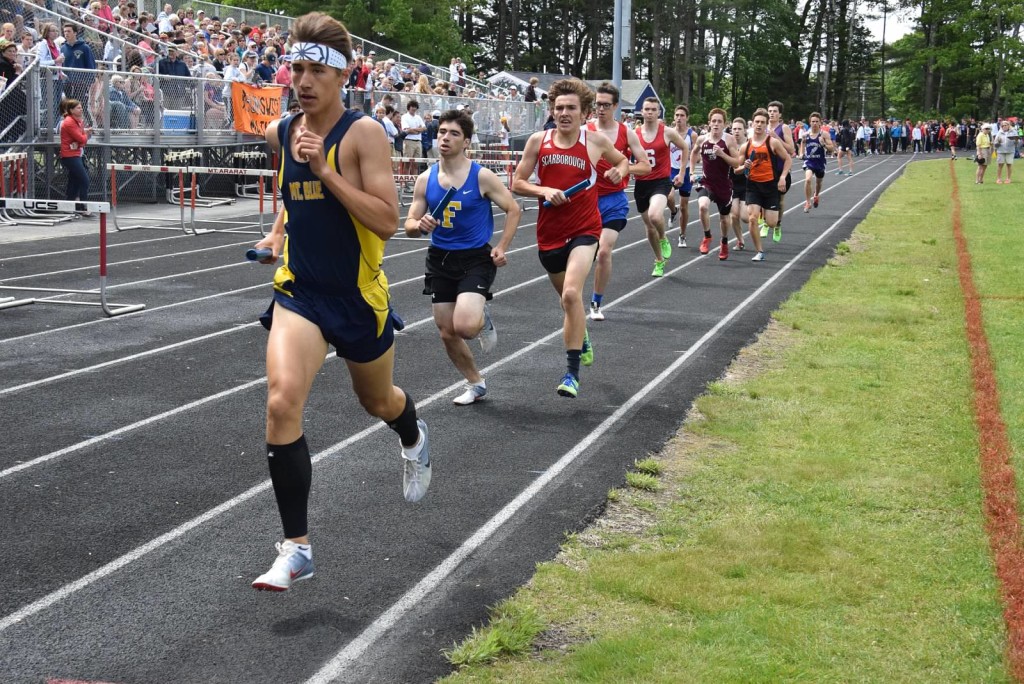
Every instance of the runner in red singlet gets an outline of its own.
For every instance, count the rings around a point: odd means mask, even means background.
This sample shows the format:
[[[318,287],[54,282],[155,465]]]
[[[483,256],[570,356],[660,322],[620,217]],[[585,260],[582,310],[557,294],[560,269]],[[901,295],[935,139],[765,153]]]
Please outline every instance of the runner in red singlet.
[[[612,255],[620,232],[626,225],[629,209],[629,202],[624,189],[628,186],[628,177],[614,185],[602,175],[611,166],[602,158],[597,164],[598,176],[597,188],[599,208],[602,219],[602,230],[595,269],[593,292],[590,308],[590,320],[600,321],[605,319],[601,306],[612,272]],[[604,82],[597,88],[596,97],[597,119],[587,123],[587,130],[599,132],[609,138],[620,153],[635,160],[629,167],[629,173],[638,176],[647,176],[651,169],[644,150],[633,130],[615,119],[615,112],[619,99],[619,91],[612,83]]]
[[[664,213],[667,206],[667,199],[672,187],[669,142],[682,149],[686,144],[678,130],[666,126],[658,119],[662,108],[656,97],[647,97],[642,106],[643,124],[635,130],[653,171],[646,177],[635,182],[634,198],[647,230],[648,239],[655,254],[655,262],[651,277],[661,277],[664,273],[665,261],[670,257],[672,249],[671,244],[666,238],[666,223]]]
[[[582,298],[583,287],[594,259],[602,229],[602,220],[598,209],[597,176],[597,161],[602,158],[612,165],[603,176],[613,184],[619,184],[629,171],[629,161],[604,135],[587,132],[582,126],[593,106],[594,92],[579,79],[570,78],[555,82],[548,91],[550,107],[557,128],[535,133],[527,141],[522,159],[516,170],[512,188],[514,193],[540,199],[537,233],[540,260],[559,296],[564,314],[564,340],[567,358],[567,371],[557,389],[559,396],[578,397],[580,365],[590,365],[593,361],[593,352],[586,329],[586,318]],[[589,187],[567,198],[563,191],[584,180],[590,181]],[[539,179],[537,185],[529,180],[535,168]]]

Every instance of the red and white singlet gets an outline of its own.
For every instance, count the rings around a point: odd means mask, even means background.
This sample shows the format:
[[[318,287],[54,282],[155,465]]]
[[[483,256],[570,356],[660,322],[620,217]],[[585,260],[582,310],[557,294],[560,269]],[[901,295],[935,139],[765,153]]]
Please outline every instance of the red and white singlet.
[[[537,230],[538,249],[545,251],[561,248],[574,238],[589,234],[600,238],[602,222],[598,208],[597,169],[590,159],[586,141],[587,130],[581,128],[578,139],[570,148],[564,149],[556,146],[554,139],[555,129],[544,131],[537,162],[538,185],[565,190],[584,180],[590,180],[590,187],[573,195],[568,203],[558,206],[544,207],[542,201],[539,211]]]

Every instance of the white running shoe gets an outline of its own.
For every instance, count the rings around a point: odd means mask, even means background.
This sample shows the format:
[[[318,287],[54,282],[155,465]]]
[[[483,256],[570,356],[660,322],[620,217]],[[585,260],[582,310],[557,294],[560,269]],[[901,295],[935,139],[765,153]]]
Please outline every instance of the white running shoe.
[[[255,579],[252,584],[253,589],[259,590],[283,592],[290,588],[293,582],[307,579],[314,576],[314,564],[311,556],[307,557],[293,541],[287,540],[275,544],[278,555],[269,571]]]
[[[467,383],[465,391],[453,400],[454,404],[462,406],[470,405],[484,399],[487,393],[486,386]]]
[[[763,251],[759,251],[752,257],[751,261],[757,262],[761,262],[765,261],[765,255]]]
[[[425,496],[431,480],[431,466],[429,454],[428,427],[422,419],[418,419],[421,442],[418,455],[414,458],[407,457],[404,446],[402,455],[403,461],[403,491],[405,499],[410,502],[417,502]]]
[[[490,352],[497,346],[497,333],[490,314],[489,305],[485,304],[484,311],[484,324],[478,336],[481,347],[484,352]]]
[[[597,321],[601,321],[605,320],[605,316],[601,310],[600,306],[596,301],[591,301],[590,308],[590,316],[591,320]]]
[[[687,244],[684,236],[680,235],[678,239],[677,246],[679,248],[687,248]]]

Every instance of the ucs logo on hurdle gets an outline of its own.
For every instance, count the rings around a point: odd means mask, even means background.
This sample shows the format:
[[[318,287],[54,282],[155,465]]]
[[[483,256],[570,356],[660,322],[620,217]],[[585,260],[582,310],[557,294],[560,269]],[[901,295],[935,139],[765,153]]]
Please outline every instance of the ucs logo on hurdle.
[[[67,211],[72,205],[68,201],[47,200],[19,199],[11,201],[4,199],[0,199],[0,209],[14,209],[21,210],[25,209],[45,211]],[[90,211],[88,203],[78,202],[74,202],[72,211],[84,213]]]

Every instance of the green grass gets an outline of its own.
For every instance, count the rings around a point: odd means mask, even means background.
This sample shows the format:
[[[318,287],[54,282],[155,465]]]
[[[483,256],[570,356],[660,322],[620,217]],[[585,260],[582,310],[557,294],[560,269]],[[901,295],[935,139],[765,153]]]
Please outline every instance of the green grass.
[[[1021,241],[1024,236],[1024,216],[1021,209],[1023,201],[1019,179],[1009,186],[995,185],[994,168],[988,171],[985,185],[973,185],[973,170],[957,164],[960,185],[963,226],[969,245],[977,290],[982,299],[983,322],[995,362],[1002,409],[1014,453],[1019,497],[1024,490],[1024,462],[1022,458],[1024,439],[1024,346],[1021,342],[1024,317],[1024,261],[1021,257]],[[1024,511],[1024,495],[1018,505]]]
[[[636,469],[659,484],[650,526],[626,538],[614,527],[571,537],[556,561],[540,565],[533,580],[507,603],[559,636],[484,666],[466,666],[449,679],[454,682],[990,682],[1010,681],[1004,661],[1005,634],[984,528],[963,309],[950,221],[948,161],[910,165],[830,263],[777,311],[769,336],[739,361],[759,370],[742,382],[718,381],[696,403],[698,418],[686,423],[687,438],[666,447],[659,476]],[[992,215],[1011,216],[1013,186],[972,185],[973,166],[958,164],[965,218],[982,294],[1019,295],[1024,282],[1017,268],[1021,221],[991,224]],[[1022,300],[988,298],[983,312],[997,362],[1004,411],[1015,445],[1020,445],[1024,368],[1019,335]],[[637,498],[621,492],[611,514]]]

